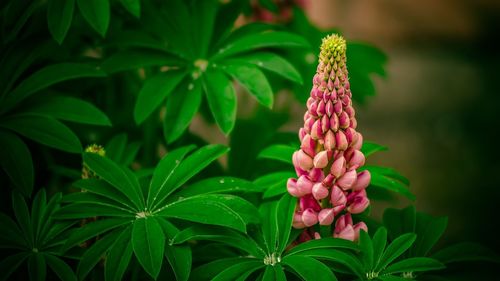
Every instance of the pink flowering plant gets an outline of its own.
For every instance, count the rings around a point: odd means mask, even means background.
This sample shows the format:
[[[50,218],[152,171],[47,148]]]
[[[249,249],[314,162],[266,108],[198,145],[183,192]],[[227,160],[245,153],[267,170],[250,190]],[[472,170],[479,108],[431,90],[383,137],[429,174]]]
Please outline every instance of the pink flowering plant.
[[[498,255],[478,243],[460,243],[445,247],[436,245],[447,228],[447,217],[433,217],[415,210],[408,180],[394,169],[369,164],[371,155],[388,148],[362,138],[363,119],[354,109],[376,93],[371,75],[385,76],[386,57],[376,46],[347,41],[337,33],[320,31],[308,21],[302,9],[308,5],[308,1],[122,0],[69,0],[23,1],[0,1],[0,183],[3,194],[0,206],[0,280],[229,280],[304,280],[309,281],[326,280],[448,280],[471,268],[462,266],[464,262],[499,263]],[[408,208],[380,210],[382,221],[371,215],[372,203],[390,196],[410,201]],[[304,109],[303,122],[288,133],[278,130],[296,114],[291,104]]]

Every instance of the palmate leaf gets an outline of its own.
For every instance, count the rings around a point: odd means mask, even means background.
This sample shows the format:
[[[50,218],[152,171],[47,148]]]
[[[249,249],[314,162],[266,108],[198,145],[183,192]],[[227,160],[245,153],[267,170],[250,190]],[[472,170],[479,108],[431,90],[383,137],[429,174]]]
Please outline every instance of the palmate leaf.
[[[34,174],[33,163],[30,151],[24,142],[14,134],[10,133],[6,131],[0,130],[0,165],[5,172],[16,187],[20,189],[25,196],[30,196],[33,190]]]
[[[248,193],[261,192],[263,189],[249,181],[233,177],[213,177],[215,178],[210,178],[199,181],[190,185],[186,188],[180,190],[171,196],[168,202],[172,202],[181,198],[203,194],[224,193]]]
[[[190,246],[186,244],[174,245],[173,242],[174,238],[179,234],[179,230],[172,224],[166,220],[158,220],[162,228],[165,235],[169,242],[166,246],[165,252],[165,256],[172,268],[176,277],[176,280],[183,281],[187,281],[189,277],[191,271],[192,255]]]
[[[385,250],[376,268],[377,271],[380,271],[384,269],[393,261],[401,255],[407,250],[409,249],[416,239],[416,235],[412,233],[407,233],[398,237],[391,242]]]
[[[325,281],[330,280],[338,280],[333,273],[326,265],[315,259],[310,257],[304,256],[297,256],[288,256],[283,259],[283,264],[290,267],[292,271],[296,272],[296,274],[306,281],[323,280]]]
[[[163,231],[157,219],[152,217],[144,217],[134,221],[132,233],[132,248],[139,262],[149,275],[156,279],[160,271],[163,259],[165,243],[165,238],[163,235]]]

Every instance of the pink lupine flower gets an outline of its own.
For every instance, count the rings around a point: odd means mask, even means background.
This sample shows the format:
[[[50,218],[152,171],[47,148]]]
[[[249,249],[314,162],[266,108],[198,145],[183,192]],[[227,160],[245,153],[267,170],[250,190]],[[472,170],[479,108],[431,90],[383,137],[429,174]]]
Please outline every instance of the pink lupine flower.
[[[357,131],[356,115],[351,100],[352,96],[346,64],[346,44],[344,39],[337,35],[331,35],[323,39],[317,70],[313,78],[313,85],[307,103],[307,110],[304,115],[304,125],[299,131],[300,149],[293,154],[293,162],[297,175],[297,179],[288,179],[287,190],[292,196],[300,198],[295,214],[293,224],[294,228],[303,228],[309,239],[318,238],[315,232],[315,225],[335,225],[332,236],[350,240],[357,240],[360,229],[367,230],[366,224],[362,222],[353,225],[351,214],[357,214],[363,212],[370,203],[365,190],[369,185],[371,178],[369,171],[358,171],[365,163],[365,155],[360,151],[364,137]]]

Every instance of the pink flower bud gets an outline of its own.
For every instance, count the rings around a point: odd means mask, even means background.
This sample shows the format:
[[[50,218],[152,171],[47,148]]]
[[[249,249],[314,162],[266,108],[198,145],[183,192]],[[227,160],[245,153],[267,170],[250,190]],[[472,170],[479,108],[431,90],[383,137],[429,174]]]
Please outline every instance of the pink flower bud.
[[[313,116],[317,116],[317,109],[318,103],[315,99],[308,108],[309,108],[308,113],[309,111],[309,114]]]
[[[316,143],[308,134],[304,136],[304,137],[301,144],[301,149],[310,156],[312,157],[315,155],[315,151]]]
[[[338,76],[335,78],[334,85],[334,87],[338,89],[340,85],[340,82]]]
[[[312,209],[313,210],[317,212],[321,211],[321,207],[317,201],[317,200],[312,197],[312,195],[305,195],[299,199],[299,204],[300,210]]]
[[[313,78],[313,84],[316,84],[314,85],[319,86],[321,82],[321,79],[319,74],[315,74]]]
[[[354,117],[355,115],[355,111],[353,107],[352,106],[348,106],[344,108],[344,111],[347,113],[349,117]]]
[[[363,142],[363,137],[358,131],[357,135],[357,139],[356,137],[352,145],[352,148],[356,150],[360,150],[362,146]]]
[[[318,168],[314,168],[310,170],[308,175],[310,180],[314,182],[318,182],[323,180],[324,178],[324,174],[322,169]]]
[[[330,170],[331,174],[336,178],[338,178],[342,176],[345,172],[346,170],[346,161],[344,157],[342,156],[340,156],[333,162]]]
[[[317,222],[318,224],[318,216],[316,212],[313,209],[309,208],[302,213],[302,219],[305,226],[308,227],[315,225]]]
[[[344,132],[346,136],[347,142],[350,144],[352,144],[357,137],[357,132],[353,129],[349,127],[350,128],[346,128]]]
[[[315,232],[314,235],[314,239],[316,240],[321,239],[321,235],[317,232]]]
[[[293,178],[289,178],[287,182],[287,190],[291,196],[292,195],[294,197],[300,197],[303,195],[298,189],[296,185],[297,180]]]
[[[342,103],[340,101],[336,101],[338,102],[334,103],[334,112],[338,115],[340,115],[342,111]]]
[[[335,133],[335,136],[337,149],[342,150],[346,150],[348,146],[347,140],[345,135],[343,131],[341,130],[340,130]]]
[[[325,135],[324,142],[324,147],[325,149],[330,151],[334,149],[335,149],[336,142],[335,141],[335,136],[333,132],[334,131],[328,130]]]
[[[299,131],[299,140],[302,142],[303,139],[306,134],[307,134],[304,128],[300,128]]]
[[[293,221],[292,226],[297,229],[300,229],[305,228],[305,225],[302,219],[302,214],[297,212],[295,212],[293,217]]]
[[[344,111],[340,114],[339,119],[339,127],[345,129],[350,126],[350,120],[348,114]]]
[[[334,217],[334,212],[332,208],[325,208],[320,211],[318,215],[318,220],[320,225],[330,225],[333,223]]]
[[[299,192],[300,193],[304,195],[306,194],[310,194],[312,190],[312,187],[313,183],[309,180],[307,176],[300,176],[296,183],[296,186]]]
[[[330,99],[331,94],[329,90],[327,89],[321,94],[323,95],[317,98],[320,98],[326,101]]]
[[[356,129],[357,127],[357,122],[356,117],[355,119],[354,117],[350,119],[350,126],[351,128]]]
[[[338,186],[334,185],[331,190],[331,194],[330,201],[333,207],[341,206],[345,206],[347,202],[347,199],[344,192]]]
[[[318,116],[322,116],[325,115],[325,107],[326,105],[324,101],[322,100],[321,100],[318,105],[317,107],[317,111],[316,111]]]
[[[326,133],[329,129],[330,127],[330,123],[329,119],[327,115],[323,115],[322,119],[321,117],[321,122],[322,128],[321,126],[322,134]]]
[[[331,100],[328,100],[326,103],[325,108],[325,112],[328,117],[332,116],[333,112],[334,114],[333,104]]]
[[[337,93],[336,89],[334,89],[331,91],[330,100],[335,101],[337,101],[338,96]]]
[[[349,90],[350,89],[350,85],[349,81],[346,81],[344,85],[345,89]]]
[[[368,198],[365,196],[356,196],[351,204],[347,207],[347,211],[353,214],[357,214],[361,213],[368,207],[370,202]]]
[[[307,133],[310,133],[313,125],[315,121],[314,117],[311,117],[307,118],[304,122],[304,128]]]
[[[323,168],[327,166],[328,164],[328,155],[327,151],[321,151],[314,157],[313,164],[315,168]]]
[[[331,187],[335,178],[332,174],[329,174],[323,179],[322,184],[327,187]]]
[[[335,228],[334,236],[335,238],[339,238],[347,240],[354,241],[355,237],[355,232],[352,225],[348,225],[341,229],[339,229]]]
[[[330,128],[335,132],[337,132],[339,128],[339,116],[338,118],[337,114],[332,114],[330,118]]]
[[[322,137],[323,134],[322,129],[321,119],[317,119],[314,123],[311,129],[311,137],[316,140]]]
[[[356,169],[364,165],[365,161],[365,157],[363,153],[362,152],[358,150],[354,150],[354,152],[349,161],[349,165],[350,169]]]
[[[356,242],[359,238],[360,232],[362,230],[366,232],[368,232],[368,228],[366,224],[364,222],[360,222],[356,224],[353,227],[355,234],[354,242],[355,240]]]
[[[332,79],[329,79],[327,85],[328,88],[331,92],[333,90],[334,86],[332,81],[330,80]]]
[[[316,101],[313,97],[309,97],[307,100],[306,104],[307,108],[311,108],[310,107],[312,104],[313,103]]]
[[[298,150],[296,158],[297,158],[297,163],[301,169],[308,171],[309,170],[313,167],[313,159],[302,150]]]
[[[338,186],[345,190],[347,190],[351,188],[355,182],[357,178],[357,175],[355,170],[352,170],[348,171],[341,177],[336,182]]]
[[[348,96],[344,95],[341,99],[343,105],[346,106],[350,106],[351,104],[351,100]]]
[[[328,195],[328,189],[320,182],[313,185],[312,192],[313,197],[317,200],[320,200],[326,198]]]
[[[371,175],[369,171],[367,170],[365,170],[357,174],[357,179],[354,185],[351,187],[353,191],[357,191],[366,189],[370,183],[371,179]]]

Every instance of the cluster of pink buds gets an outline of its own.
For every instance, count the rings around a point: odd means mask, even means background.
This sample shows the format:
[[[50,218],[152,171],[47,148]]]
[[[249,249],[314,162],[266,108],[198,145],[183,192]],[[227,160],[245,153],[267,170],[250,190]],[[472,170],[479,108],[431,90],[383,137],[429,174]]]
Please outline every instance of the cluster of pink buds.
[[[293,162],[298,178],[290,178],[287,183],[287,190],[293,196],[299,198],[299,203],[294,216],[293,227],[298,228],[310,228],[318,224],[327,226],[335,223],[333,236],[350,240],[357,240],[361,229],[367,230],[367,225],[363,221],[353,225],[351,214],[358,214],[364,211],[370,203],[365,190],[371,179],[369,171],[356,171],[365,164],[365,155],[360,151],[363,140],[362,135],[356,131],[357,123],[354,110],[352,106],[350,86],[346,64],[346,44],[344,39],[337,35],[331,35],[323,39],[317,71],[313,79],[313,86],[307,104],[307,111],[304,116],[304,127],[300,129],[299,136],[301,143],[300,149],[293,154]]]

